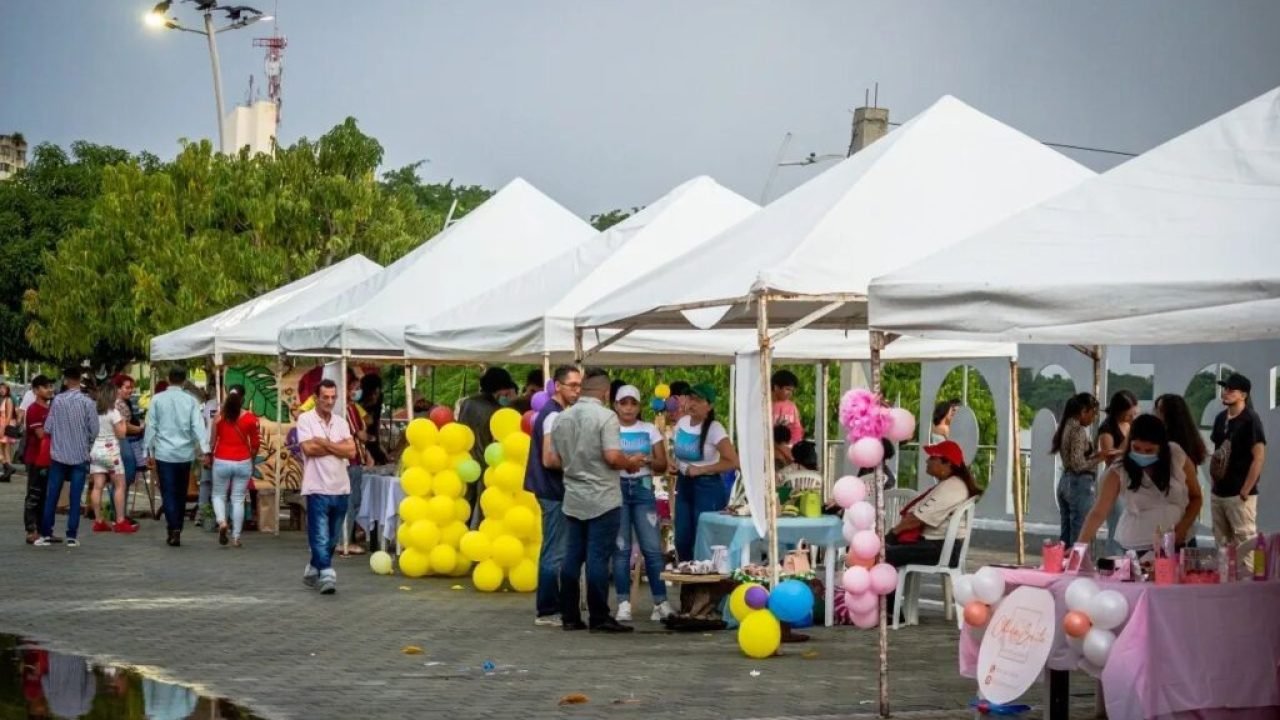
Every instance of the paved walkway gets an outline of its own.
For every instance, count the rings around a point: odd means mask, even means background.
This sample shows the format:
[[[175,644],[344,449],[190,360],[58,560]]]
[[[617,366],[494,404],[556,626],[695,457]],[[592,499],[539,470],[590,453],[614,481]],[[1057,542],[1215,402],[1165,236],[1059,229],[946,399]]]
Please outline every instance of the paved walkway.
[[[277,537],[246,534],[242,551],[218,547],[214,535],[188,527],[181,548],[166,548],[162,523],[145,520],[137,535],[94,534],[84,521],[79,549],[26,547],[19,524],[24,477],[0,487],[0,631],[36,638],[52,648],[137,667],[232,700],[271,718],[392,718],[441,716],[455,718],[749,718],[865,715],[876,711],[876,633],[848,628],[814,629],[812,643],[786,647],[785,656],[757,662],[741,656],[732,632],[669,635],[647,619],[650,607],[642,592],[636,595],[637,634],[626,636],[597,636],[532,626],[532,596],[507,593],[484,595],[442,579],[411,580],[374,576],[363,558],[339,561],[339,594],[322,598],[299,582],[307,554],[304,535],[286,532]],[[905,717],[971,717],[964,709],[974,685],[956,673],[957,629],[937,612],[926,612],[923,625],[890,633],[892,707]],[[587,704],[561,707],[559,699],[574,692],[587,696]],[[423,648],[422,656],[401,653],[408,644]],[[1076,690],[1092,687],[1077,679]]]

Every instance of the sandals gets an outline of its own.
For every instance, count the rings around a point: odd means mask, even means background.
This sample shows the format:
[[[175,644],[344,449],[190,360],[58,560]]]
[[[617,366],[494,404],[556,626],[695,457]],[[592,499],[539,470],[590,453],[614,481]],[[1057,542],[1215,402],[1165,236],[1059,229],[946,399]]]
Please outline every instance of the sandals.
[[[220,546],[227,546],[229,539],[229,529],[227,524],[224,522],[218,524],[218,541]]]

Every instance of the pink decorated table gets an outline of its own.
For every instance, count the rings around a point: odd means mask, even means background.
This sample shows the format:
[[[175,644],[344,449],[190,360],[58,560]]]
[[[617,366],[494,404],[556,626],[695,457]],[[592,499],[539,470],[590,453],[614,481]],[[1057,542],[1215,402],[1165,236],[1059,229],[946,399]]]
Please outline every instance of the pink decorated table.
[[[1129,603],[1130,616],[1119,632],[1107,662],[1099,675],[1110,720],[1218,718],[1225,720],[1255,720],[1280,718],[1280,581],[1174,585],[1116,582],[1093,576],[1100,588],[1120,592]],[[1062,627],[1067,586],[1079,576],[1047,573],[1038,570],[998,568],[1005,578],[1008,593],[1018,586],[1042,587],[1054,595],[1056,614],[1054,643],[1047,663],[1051,697],[1051,710],[1066,711],[1067,673],[1080,667],[1083,655],[1069,644]],[[981,637],[967,627],[961,635],[959,654],[960,673],[975,678]]]

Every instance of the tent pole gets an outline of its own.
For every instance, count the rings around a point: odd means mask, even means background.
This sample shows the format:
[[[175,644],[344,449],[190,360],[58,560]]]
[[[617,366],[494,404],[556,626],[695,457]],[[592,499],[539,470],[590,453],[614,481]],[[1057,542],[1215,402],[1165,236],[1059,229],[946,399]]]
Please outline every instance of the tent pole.
[[[1103,347],[1100,345],[1093,345],[1091,355],[1093,362],[1093,393],[1095,398],[1101,403],[1106,404],[1102,396],[1103,390],[1103,380],[1102,359]]]
[[[771,341],[768,332],[767,295],[761,293],[758,297],[757,326],[760,357],[761,395],[765,451],[764,455],[765,501],[768,533],[767,544],[771,583],[770,588],[776,588],[779,580],[777,521],[777,503],[776,480],[774,470],[774,447],[772,441],[772,425],[770,376],[772,372],[771,365]]]
[[[583,343],[583,328],[575,326],[574,333],[574,364],[581,368],[584,360]]]
[[[825,500],[829,464],[826,460],[826,450],[828,430],[829,404],[827,389],[828,384],[827,377],[828,363],[824,360],[816,363],[815,386],[815,411],[817,415],[814,425],[814,435],[819,465],[823,478],[822,492]]]
[[[219,362],[215,366],[215,399],[220,407],[224,399],[224,386],[223,379],[224,365]]]
[[[734,363],[729,366],[729,372],[728,419],[727,417],[729,437],[737,444],[736,429],[736,409],[738,398],[737,399],[736,376],[736,358]]]
[[[413,421],[413,382],[412,380],[413,368],[410,362],[406,361],[404,367],[405,400],[406,404],[406,424]]]
[[[547,388],[547,382],[552,380],[550,357],[550,352],[543,352],[542,365],[544,382],[543,389]]]
[[[282,406],[283,384],[283,377],[285,360],[282,354],[278,359],[275,377],[277,434],[279,441],[279,446],[273,453],[273,477],[275,481],[275,499],[274,504],[276,516],[274,526],[274,535],[278,537],[280,524],[279,511],[283,493],[283,485],[280,468],[281,455],[285,450],[285,439],[287,435],[284,429],[285,425]]]
[[[1017,359],[1010,359],[1010,378],[1012,445],[1013,467],[1012,483],[1014,495],[1014,509],[1017,540],[1017,564],[1022,565],[1025,561],[1025,507],[1024,499],[1025,483],[1021,463],[1020,428],[1019,367]]]
[[[888,682],[888,644],[887,605],[885,597],[881,595],[879,603],[878,664],[878,674],[879,708],[881,717],[889,717],[890,713]],[[870,331],[870,353],[871,391],[878,396],[882,392],[881,377],[881,353],[886,343],[885,334],[879,331]],[[885,562],[884,538],[886,533],[884,517],[884,484],[883,462],[875,468],[876,526],[881,545],[877,562]],[[901,603],[903,599],[897,597],[897,602]]]
[[[345,421],[348,417],[348,383],[347,379],[348,367],[348,358],[345,351],[340,359],[340,378],[338,384],[339,392],[337,408],[341,410],[340,417]],[[350,502],[348,502],[347,509],[342,521],[342,552],[344,556],[349,554],[349,535],[348,522],[353,520],[350,513]]]

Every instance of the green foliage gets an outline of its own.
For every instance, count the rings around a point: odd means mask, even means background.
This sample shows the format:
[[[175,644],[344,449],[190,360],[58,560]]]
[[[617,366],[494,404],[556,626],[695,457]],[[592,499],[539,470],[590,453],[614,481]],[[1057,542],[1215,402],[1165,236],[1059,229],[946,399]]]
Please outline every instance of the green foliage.
[[[598,214],[592,215],[589,220],[591,225],[598,231],[603,231],[621,222],[642,209],[641,207],[633,207],[629,210],[615,209]]]
[[[382,181],[384,187],[393,192],[405,191],[411,194],[419,207],[433,217],[446,218],[450,209],[454,208],[452,220],[458,220],[487,200],[493,195],[493,191],[479,186],[471,185],[454,185],[452,180],[442,184],[424,184],[417,175],[417,170],[424,163],[420,161],[383,174]],[[453,204],[456,199],[457,203],[456,209]]]

